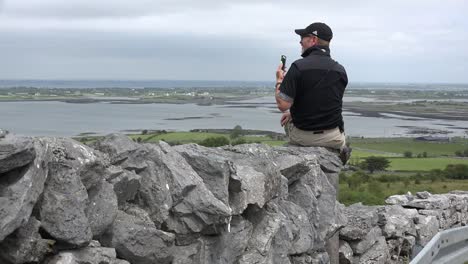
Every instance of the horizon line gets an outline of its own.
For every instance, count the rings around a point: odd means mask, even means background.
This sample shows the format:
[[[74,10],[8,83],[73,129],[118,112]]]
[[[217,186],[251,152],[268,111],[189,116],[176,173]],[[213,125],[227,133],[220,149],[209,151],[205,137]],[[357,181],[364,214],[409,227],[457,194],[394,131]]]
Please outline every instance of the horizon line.
[[[101,78],[103,79],[91,78],[87,79],[81,78],[73,78],[59,79],[51,78],[52,79],[27,78],[21,79],[17,78],[0,78],[0,81],[103,81],[126,82],[130,81],[139,82],[161,81],[178,82],[241,82],[270,82],[274,83],[274,80],[222,80],[190,79],[117,79]],[[410,81],[353,81],[348,84],[386,84],[390,85],[395,84],[418,85],[468,85],[468,82],[432,82]]]

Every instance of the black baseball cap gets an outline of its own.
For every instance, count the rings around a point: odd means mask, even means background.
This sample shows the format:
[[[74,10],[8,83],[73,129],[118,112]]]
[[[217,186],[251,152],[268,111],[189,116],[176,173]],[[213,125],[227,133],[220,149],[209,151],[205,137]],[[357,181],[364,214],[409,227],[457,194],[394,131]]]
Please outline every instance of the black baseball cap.
[[[333,35],[332,31],[330,27],[324,23],[318,22],[311,24],[304,29],[297,29],[296,28],[295,33],[301,36],[310,35],[318,36],[317,37],[326,41],[330,41],[332,39]]]

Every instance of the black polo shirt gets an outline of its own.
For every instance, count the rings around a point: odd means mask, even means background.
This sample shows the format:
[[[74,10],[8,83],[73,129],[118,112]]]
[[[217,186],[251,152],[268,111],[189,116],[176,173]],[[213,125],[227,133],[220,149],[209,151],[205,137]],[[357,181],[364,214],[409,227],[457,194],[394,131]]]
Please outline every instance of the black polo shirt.
[[[330,57],[330,51],[328,47],[320,46],[315,46],[306,50],[302,55],[303,58],[294,62],[289,69],[280,87],[280,97],[285,100],[293,103],[290,110],[292,119],[294,126],[302,130],[313,131],[329,129],[338,127],[344,132],[344,124],[342,114],[342,99],[348,80],[344,67]]]

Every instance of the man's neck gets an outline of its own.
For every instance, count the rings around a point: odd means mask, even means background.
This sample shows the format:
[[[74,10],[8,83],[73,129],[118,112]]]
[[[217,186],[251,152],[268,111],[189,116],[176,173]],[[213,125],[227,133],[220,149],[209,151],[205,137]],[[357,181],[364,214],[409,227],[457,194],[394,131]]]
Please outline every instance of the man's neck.
[[[303,51],[304,52],[300,55],[303,57],[306,57],[312,53],[316,53],[317,51],[319,54],[328,55],[329,57],[330,51],[330,50],[328,46],[317,45],[313,45],[315,46],[310,47]]]

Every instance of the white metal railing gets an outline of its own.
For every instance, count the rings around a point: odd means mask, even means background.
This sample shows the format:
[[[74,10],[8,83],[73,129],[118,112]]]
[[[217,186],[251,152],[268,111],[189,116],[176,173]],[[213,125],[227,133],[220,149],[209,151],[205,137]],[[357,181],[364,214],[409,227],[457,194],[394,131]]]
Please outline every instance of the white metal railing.
[[[464,264],[468,259],[468,225],[463,227],[453,228],[437,233],[410,263],[411,264],[427,264],[431,263],[436,264],[442,263],[453,264]]]

